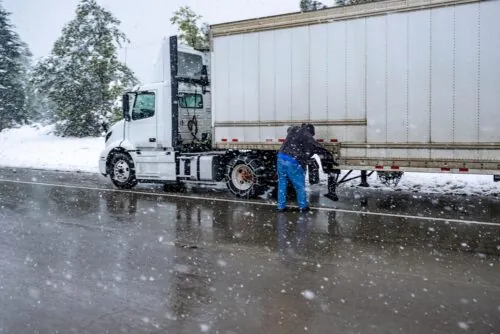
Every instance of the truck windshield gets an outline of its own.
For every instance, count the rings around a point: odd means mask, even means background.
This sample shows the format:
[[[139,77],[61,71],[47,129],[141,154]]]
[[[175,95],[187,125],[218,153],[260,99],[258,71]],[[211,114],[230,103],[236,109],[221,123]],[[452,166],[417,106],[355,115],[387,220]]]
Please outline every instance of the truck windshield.
[[[180,77],[200,79],[203,65],[203,58],[199,55],[182,52],[179,52],[178,57],[178,74]]]
[[[187,93],[181,93],[179,97],[179,104],[181,108],[194,108],[199,109],[203,108],[203,98],[201,94]]]

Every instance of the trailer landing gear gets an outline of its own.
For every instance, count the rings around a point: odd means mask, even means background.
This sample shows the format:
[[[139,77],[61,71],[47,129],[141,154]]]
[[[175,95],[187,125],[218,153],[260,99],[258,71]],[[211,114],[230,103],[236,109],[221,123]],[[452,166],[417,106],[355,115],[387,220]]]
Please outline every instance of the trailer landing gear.
[[[365,188],[369,187],[369,185],[367,181],[367,172],[366,170],[362,170],[361,173],[361,182],[359,186],[362,187],[367,187]]]
[[[337,187],[342,184],[361,177],[361,186],[365,187],[365,183],[368,187],[367,178],[374,173],[373,171],[369,173],[365,171],[361,171],[360,175],[358,176],[347,178],[353,171],[351,170],[348,172],[339,180],[341,172],[339,169],[334,169],[329,172],[328,179],[328,193],[323,196],[333,201],[337,201],[339,200],[338,196],[336,192]]]
[[[328,183],[327,187],[328,189],[328,193],[324,195],[327,198],[333,201],[338,201],[339,199],[336,190],[338,184],[338,179],[340,175],[340,170],[336,169],[336,170],[331,171],[328,176]]]

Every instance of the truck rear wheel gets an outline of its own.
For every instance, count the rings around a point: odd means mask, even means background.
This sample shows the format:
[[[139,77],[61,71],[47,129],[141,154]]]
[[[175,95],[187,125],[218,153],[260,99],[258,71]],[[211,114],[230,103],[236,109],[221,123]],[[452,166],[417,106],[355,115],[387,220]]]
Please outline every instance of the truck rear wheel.
[[[228,165],[226,176],[226,184],[231,193],[240,198],[254,198],[263,194],[266,189],[266,177],[264,164],[258,156],[240,155],[231,160]]]
[[[129,155],[124,153],[116,153],[111,158],[109,167],[110,171],[110,176],[111,180],[115,186],[121,189],[130,189],[134,187],[138,183],[136,179],[135,171],[135,167],[133,161]]]

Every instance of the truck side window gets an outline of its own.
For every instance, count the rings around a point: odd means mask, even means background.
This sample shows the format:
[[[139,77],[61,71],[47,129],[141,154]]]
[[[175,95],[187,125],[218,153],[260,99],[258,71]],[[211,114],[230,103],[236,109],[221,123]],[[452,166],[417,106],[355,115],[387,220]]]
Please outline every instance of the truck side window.
[[[198,109],[202,109],[203,107],[203,97],[201,94],[185,93],[181,93],[179,97],[179,104],[181,108]]]
[[[182,52],[178,52],[178,74],[180,77],[193,78],[200,78],[203,65],[203,58],[199,55],[191,54]]]
[[[151,92],[145,92],[143,93],[139,93],[135,99],[134,104],[132,111],[132,120],[138,120],[153,117],[155,113],[155,94]]]

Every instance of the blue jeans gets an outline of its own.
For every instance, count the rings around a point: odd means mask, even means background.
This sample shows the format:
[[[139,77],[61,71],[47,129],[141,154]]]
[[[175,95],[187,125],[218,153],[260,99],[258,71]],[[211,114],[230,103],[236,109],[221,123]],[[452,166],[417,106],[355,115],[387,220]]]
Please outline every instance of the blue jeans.
[[[308,198],[305,187],[305,172],[302,166],[293,158],[280,152],[278,156],[277,164],[278,180],[278,209],[284,209],[286,206],[286,199],[288,180],[290,180],[296,191],[298,205],[300,209],[304,209],[308,207]]]

